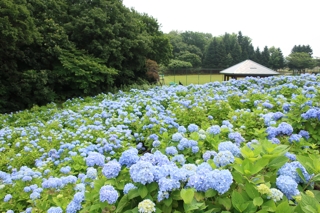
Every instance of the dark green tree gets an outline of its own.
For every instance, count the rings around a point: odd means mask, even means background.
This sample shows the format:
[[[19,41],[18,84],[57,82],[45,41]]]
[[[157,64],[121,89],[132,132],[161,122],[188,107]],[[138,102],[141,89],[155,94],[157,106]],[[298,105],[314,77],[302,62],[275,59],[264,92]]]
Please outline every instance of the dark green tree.
[[[270,67],[269,61],[270,59],[270,54],[269,50],[267,46],[265,46],[263,51],[261,53],[261,59],[260,64],[261,64],[267,67]]]
[[[24,107],[28,102],[28,96],[26,96],[26,90],[30,88],[22,88],[26,81],[36,82],[41,83],[41,78],[46,76],[36,75],[31,75],[28,73],[19,72],[20,67],[21,67],[19,62],[26,60],[24,58],[27,56],[23,50],[24,47],[33,43],[39,35],[30,11],[25,0],[2,0],[0,3],[0,58],[1,61],[0,66],[0,113],[19,110]]]
[[[269,48],[270,57],[269,60],[269,66],[270,68],[275,70],[280,69],[285,67],[284,61],[284,57],[280,48],[270,47],[272,48]]]
[[[217,59],[218,51],[218,42],[216,37],[215,36],[210,44],[209,44],[207,49],[205,55],[203,62],[203,67],[206,68],[212,68],[216,67],[218,63],[219,63]]]
[[[255,51],[255,55],[253,60],[256,62],[261,64],[261,54],[260,49],[258,46]]]
[[[291,53],[299,52],[303,52],[308,53],[312,58],[313,52],[312,48],[308,45],[295,45],[291,51]]]
[[[231,65],[237,64],[237,63],[241,62],[242,53],[241,48],[238,42],[235,42],[233,45],[233,46],[230,53],[233,60],[232,59],[232,63]]]
[[[287,56],[286,58],[288,66],[291,70],[297,70],[300,74],[301,72],[305,73],[305,70],[309,68],[313,68],[316,64],[314,59],[308,53],[304,52],[294,52]]]
[[[197,54],[191,53],[188,51],[181,51],[177,58],[179,60],[189,62],[191,63],[193,67],[200,67],[202,63],[201,64],[201,59]]]

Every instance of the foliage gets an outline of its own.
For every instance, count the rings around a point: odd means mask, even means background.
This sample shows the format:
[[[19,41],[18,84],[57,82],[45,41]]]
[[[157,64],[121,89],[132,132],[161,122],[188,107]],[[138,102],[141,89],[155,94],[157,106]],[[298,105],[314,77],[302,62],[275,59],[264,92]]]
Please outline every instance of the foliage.
[[[303,52],[308,53],[312,58],[313,52],[312,48],[308,45],[296,45],[292,48],[291,53],[299,52]]]
[[[65,100],[69,98],[96,94],[109,91],[113,88],[140,82],[147,79],[145,63],[147,58],[163,64],[168,64],[171,57],[172,49],[168,37],[161,32],[157,20],[145,14],[141,14],[132,9],[126,8],[121,1],[113,0],[90,1],[78,0],[71,1],[59,0],[16,0],[12,1],[4,0],[1,4],[0,11],[1,15],[0,38],[1,47],[0,54],[1,61],[0,70],[0,112],[10,112],[31,107],[36,104],[42,105],[55,100]]]
[[[0,211],[29,212],[211,212],[320,212],[320,194],[318,190],[320,184],[319,137],[319,102],[320,92],[319,75],[302,75],[259,78],[249,78],[224,82],[214,82],[202,85],[152,87],[146,90],[134,89],[88,97],[71,99],[58,106],[54,103],[41,107],[35,106],[31,109],[9,114],[0,114],[0,197],[3,201],[0,205]],[[148,61],[152,65],[154,61]]]
[[[298,70],[300,73],[306,71],[304,70],[308,68],[312,68],[315,66],[315,62],[313,58],[307,53],[303,52],[295,52],[293,53],[292,53],[287,57],[286,58],[288,66],[291,70]]]
[[[174,70],[179,69],[177,70],[188,68],[192,68],[192,64],[189,62],[182,61],[178,60],[171,60],[168,66],[169,71],[170,70]]]

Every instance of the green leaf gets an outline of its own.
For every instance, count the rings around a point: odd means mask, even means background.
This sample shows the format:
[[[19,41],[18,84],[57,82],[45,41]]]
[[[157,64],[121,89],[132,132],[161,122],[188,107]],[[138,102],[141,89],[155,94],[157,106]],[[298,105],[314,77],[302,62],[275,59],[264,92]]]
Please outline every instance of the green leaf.
[[[267,164],[268,166],[269,160],[265,158],[261,158],[259,159],[258,159],[252,167],[251,170],[251,174],[255,174],[257,173],[266,167]]]
[[[264,202],[262,206],[262,209],[264,209],[271,212],[275,212],[276,208],[276,205],[274,201],[273,200],[269,200],[265,202]]]
[[[237,171],[233,171],[232,174],[233,178],[235,181],[235,182],[239,184],[239,183],[243,183],[244,182],[243,175],[242,176],[238,170]],[[236,166],[235,164],[234,166]],[[239,166],[238,164],[237,166]],[[238,169],[240,169],[239,167]]]
[[[320,204],[319,203],[316,199],[316,198],[311,197],[304,194],[301,194],[302,199],[301,200],[299,204],[301,205],[303,209],[307,206],[309,206],[308,208],[309,210],[312,206],[313,209],[317,209],[320,208]]]
[[[96,210],[100,209],[101,205],[99,204],[94,204],[96,205],[92,205],[90,208],[90,212],[94,212],[92,211]]]
[[[170,197],[167,199],[163,200],[163,202],[166,206],[170,206],[172,203],[172,198]]]
[[[216,191],[212,189],[208,189],[205,193],[205,197],[210,198],[210,197],[214,197],[217,193]]]
[[[128,199],[130,199],[130,200],[139,196],[140,195],[138,189],[131,189],[128,193]]]
[[[172,197],[173,200],[182,200],[182,198],[180,194],[180,191],[176,190],[176,191],[171,192],[171,196],[169,197]]]
[[[270,167],[272,169],[278,169],[282,167],[287,161],[288,163],[288,158],[285,156],[279,156],[270,161],[270,164],[269,162],[268,167]]]
[[[148,192],[150,193],[158,189],[158,184],[155,182],[153,182],[147,186]]]
[[[128,195],[124,195],[120,200],[117,206],[116,213],[118,213],[122,212],[122,209],[128,204],[129,198],[128,200]]]
[[[142,198],[146,197],[148,193],[148,190],[146,186],[145,185],[141,185],[138,189],[139,194],[141,197]]]
[[[292,212],[289,205],[288,201],[284,200],[284,201],[280,203],[277,207],[275,212],[278,213],[292,213]]]
[[[203,192],[196,192],[194,193],[194,197],[195,197],[197,201],[202,201],[205,197],[205,196]]]
[[[232,209],[231,208],[231,199],[227,197],[223,197],[225,198],[219,198],[217,199],[218,203],[222,205],[228,210]]]
[[[256,206],[261,206],[263,203],[263,199],[261,197],[257,197],[253,199],[253,204]]]
[[[187,188],[189,189],[182,189],[180,193],[181,196],[183,200],[186,204],[190,204],[192,202],[194,195],[194,190],[191,188]]]
[[[316,170],[315,172],[315,167],[313,165],[313,160],[309,157],[304,156],[300,155],[297,155],[296,157],[299,162],[305,167],[309,174],[317,174]]]
[[[307,182],[303,174],[301,169],[299,168],[297,168],[296,171],[301,179],[302,179],[305,184]]]
[[[232,199],[232,203],[233,207],[237,209],[238,211],[242,212],[248,207],[249,203],[250,202],[245,202],[245,200],[242,195],[238,192],[237,191],[233,191],[231,199]]]
[[[245,190],[248,195],[251,199],[253,199],[259,196],[260,195],[256,188],[255,188],[253,184],[250,183],[246,183],[245,188]]]

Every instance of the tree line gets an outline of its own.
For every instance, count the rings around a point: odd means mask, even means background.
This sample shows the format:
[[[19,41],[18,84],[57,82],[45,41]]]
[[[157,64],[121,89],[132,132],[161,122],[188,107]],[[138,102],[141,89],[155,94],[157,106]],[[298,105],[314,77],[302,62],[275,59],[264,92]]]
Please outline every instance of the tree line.
[[[41,105],[56,100],[63,100],[74,97],[94,95],[108,91],[112,88],[143,81],[146,77],[146,59],[153,60],[160,64],[168,64],[172,51],[170,41],[164,33],[159,30],[159,25],[156,19],[146,14],[142,14],[125,7],[121,0],[0,0],[0,7],[0,90],[0,113],[15,111],[30,107],[34,104]]]
[[[200,68],[207,68],[221,70],[229,67],[245,60],[249,59],[275,70],[282,69],[287,67],[293,70],[303,71],[308,68],[312,68],[318,64],[319,66],[319,61],[312,58],[313,51],[309,45],[295,45],[292,49],[290,56],[284,57],[280,48],[272,46],[272,47],[265,46],[262,50],[253,47],[251,38],[242,34],[242,32],[234,33],[226,33],[223,35],[214,37],[210,34],[190,31],[181,32],[175,31],[171,31],[168,35],[170,39],[170,42],[173,47],[173,57],[170,61],[169,65],[163,68],[165,70],[172,70]]]
[[[246,59],[251,59],[266,66],[276,69],[283,67],[284,61],[280,48],[265,48],[261,53],[258,48],[254,49],[248,36],[243,36],[241,32],[214,37],[210,34],[188,31],[181,33],[175,31],[165,34],[160,30],[160,26],[157,20],[151,16],[125,7],[121,0],[0,0],[0,113],[10,112],[32,107],[34,104],[41,105],[54,101],[76,97],[91,96],[110,91],[123,85],[136,84],[155,81],[158,77],[159,66],[167,69],[192,67],[190,68],[225,68]],[[291,58],[301,57],[298,53]],[[312,54],[312,50],[308,50],[308,54]]]

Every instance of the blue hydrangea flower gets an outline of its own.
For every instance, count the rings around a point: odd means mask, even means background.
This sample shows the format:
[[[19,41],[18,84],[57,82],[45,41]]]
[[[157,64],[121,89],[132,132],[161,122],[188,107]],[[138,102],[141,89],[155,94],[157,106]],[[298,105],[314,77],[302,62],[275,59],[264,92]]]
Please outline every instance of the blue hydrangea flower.
[[[181,133],[186,133],[187,131],[187,129],[183,126],[179,126],[178,128],[178,132]]]
[[[277,128],[277,129],[280,134],[287,135],[291,135],[293,133],[293,129],[291,125],[285,122],[283,122],[279,124]]]
[[[83,183],[78,183],[80,184],[76,184],[76,186],[74,188],[75,191],[85,191],[85,184]]]
[[[88,178],[92,179],[96,179],[97,177],[97,170],[96,169],[92,167],[88,167],[87,170],[87,174],[86,174]]]
[[[176,189],[180,188],[180,182],[178,180],[170,178],[162,177],[164,178],[161,178],[158,182],[160,191],[172,191]]]
[[[81,208],[81,203],[76,203],[76,202],[72,200],[67,206],[66,211],[66,213],[77,213],[80,209],[81,211],[82,206]]]
[[[167,147],[166,150],[165,149],[167,155],[174,155],[178,153],[177,149],[175,148],[177,147],[171,146],[169,147]]]
[[[291,143],[295,142],[299,142],[302,137],[301,135],[297,134],[292,134],[289,138],[289,142]]]
[[[153,147],[156,148],[160,146],[161,142],[159,140],[155,140],[152,144]]]
[[[268,109],[272,109],[273,107],[273,105],[271,103],[265,102],[261,105]]]
[[[148,183],[149,183],[153,182],[154,178],[153,171],[154,173],[154,167],[150,162],[142,161],[138,161],[138,162],[130,167],[130,173],[131,179],[135,182],[140,183],[144,185]]]
[[[100,201],[103,202],[107,201],[110,204],[114,204],[117,200],[119,196],[118,192],[114,189],[114,187],[110,185],[106,185],[106,186],[101,187],[100,192]]]
[[[86,160],[86,162],[87,166],[92,167],[96,165],[99,166],[103,166],[105,161],[105,156],[97,152],[90,152],[88,156],[87,156],[85,160]]]
[[[273,144],[280,144],[280,140],[277,138],[272,138],[271,141]]]
[[[285,154],[285,155],[289,160],[294,161],[296,160],[296,155],[292,153],[288,152],[286,153]]]
[[[209,161],[207,160],[211,159],[211,157],[216,155],[218,154],[214,151],[207,151],[202,155],[204,156],[202,156],[204,161]]]
[[[62,211],[61,207],[52,207],[48,209],[47,213],[63,213],[63,209]]]
[[[300,134],[303,138],[308,139],[310,138],[309,132],[304,130],[302,130],[299,132],[299,136]]]
[[[239,157],[241,154],[239,147],[235,144],[230,141],[225,141],[227,142],[222,142],[218,145],[218,149],[219,153],[221,151],[230,151],[234,156]]]
[[[61,173],[66,174],[70,173],[71,169],[71,167],[69,166],[65,166],[67,167],[62,167],[60,170]]]
[[[221,131],[219,126],[218,125],[214,125],[214,126],[209,127],[207,130],[208,133],[212,135],[216,135],[220,133],[220,131]]]
[[[185,165],[184,164],[186,160],[183,154],[178,155],[174,156],[171,160],[173,162],[177,162],[181,165]]]
[[[292,199],[292,197],[300,194],[299,190],[297,189],[298,185],[294,179],[292,179],[292,177],[284,175],[280,175],[276,180],[276,184],[278,188],[288,199]]]
[[[233,182],[233,177],[230,171],[228,170],[220,170],[216,169],[209,173],[211,174],[208,176],[213,178],[208,178],[208,180],[210,183],[210,188],[212,188],[217,191],[218,191],[219,194],[223,194],[227,192],[230,188],[230,187]]]
[[[302,113],[301,116],[303,118],[307,120],[309,119],[316,118],[318,117],[320,113],[318,109],[312,108],[313,109],[309,109],[306,113]]]
[[[7,202],[11,200],[12,199],[12,195],[11,194],[7,194],[6,196],[5,194],[4,201],[5,202]]]
[[[275,138],[278,134],[279,136],[279,132],[278,128],[270,126],[266,129],[267,135],[267,137],[268,139],[272,139]]]
[[[196,124],[190,124],[187,128],[189,132],[197,132],[199,128]]]
[[[57,189],[61,187],[62,185],[63,184],[61,179],[59,178],[55,178],[51,177],[48,179],[44,179],[42,183],[42,188],[50,188]]]
[[[177,142],[178,142],[183,138],[182,134],[178,132],[179,133],[174,133],[172,136],[172,141]]]
[[[131,148],[127,150],[122,153],[120,158],[119,161],[120,164],[129,167],[133,164],[134,164],[139,160],[138,151],[136,148]]]
[[[123,192],[125,193],[123,194],[128,194],[129,191],[133,189],[134,189],[138,188],[133,184],[131,183],[127,183],[124,187]]]
[[[104,165],[102,172],[105,177],[110,178],[114,178],[118,176],[121,169],[121,164],[115,160],[111,160],[113,161],[110,161]]]
[[[298,174],[297,171],[298,167],[300,169],[306,181],[309,181],[311,177],[310,176],[306,170],[301,164],[301,163],[297,161],[292,161],[294,162],[286,163],[278,170],[278,174],[281,175],[289,176],[293,179],[298,183],[303,183],[303,181]]]
[[[231,140],[234,140],[237,145],[240,146],[241,143],[245,141],[245,140],[241,135],[241,134],[237,132],[233,132],[228,134],[228,138]]]
[[[214,158],[214,162],[217,167],[221,167],[225,166],[234,162],[234,158],[233,154],[229,151],[220,151]]]
[[[193,146],[191,147],[192,153],[197,153],[199,151],[199,147],[197,146]]]
[[[39,195],[41,194],[37,192],[35,191],[30,194],[30,199],[35,200],[35,199],[39,199],[41,195]]]

